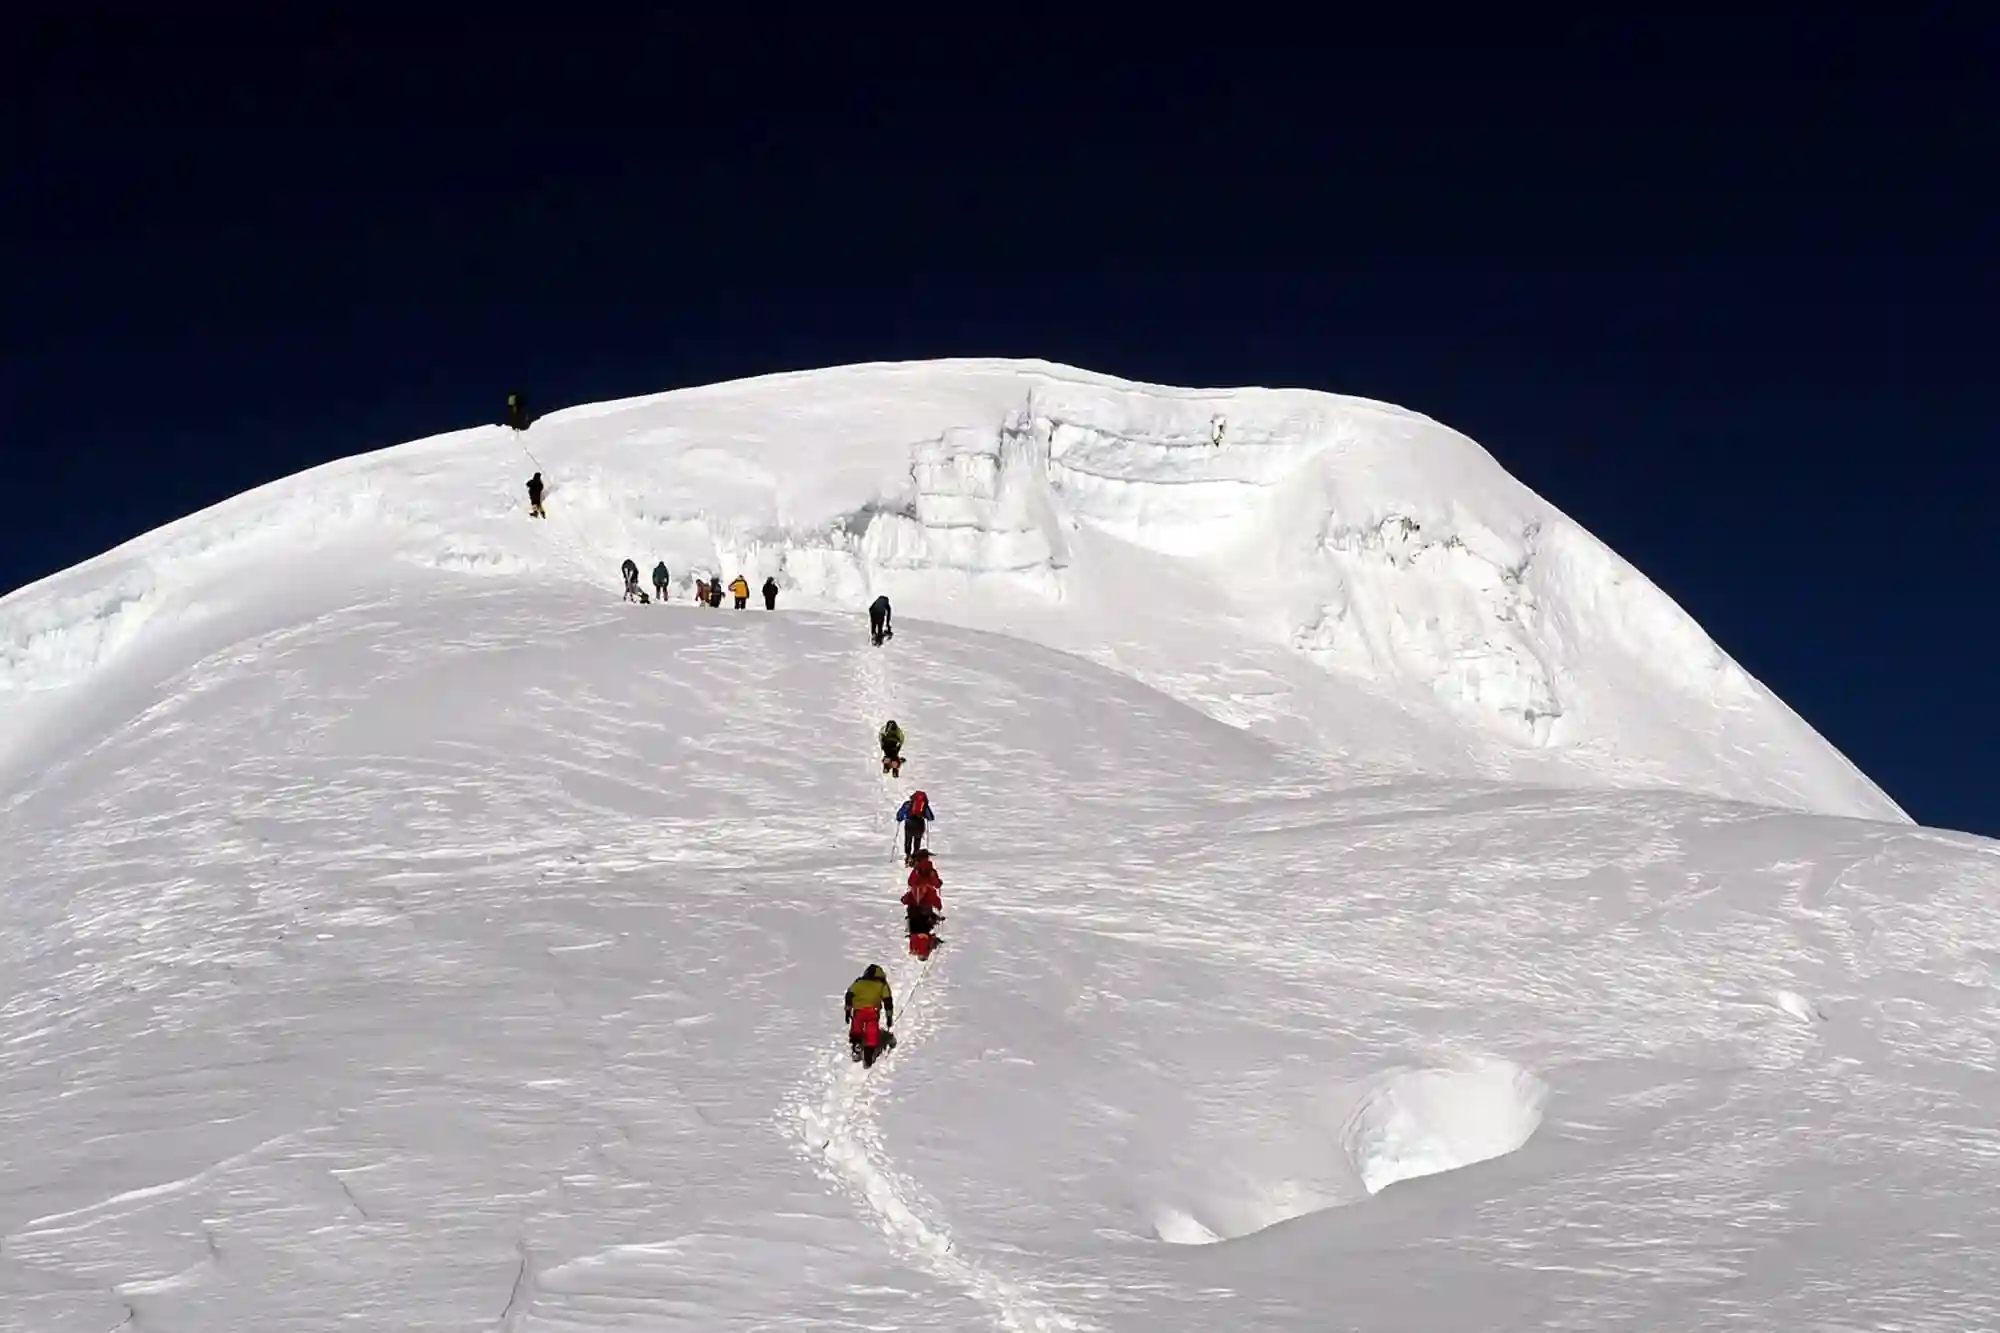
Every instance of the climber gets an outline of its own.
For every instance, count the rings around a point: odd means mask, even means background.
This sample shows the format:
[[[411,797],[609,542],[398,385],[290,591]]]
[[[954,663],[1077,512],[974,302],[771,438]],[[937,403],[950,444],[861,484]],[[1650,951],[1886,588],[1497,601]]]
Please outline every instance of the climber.
[[[920,961],[927,961],[942,940],[936,932],[937,924],[943,920],[943,915],[932,908],[921,904],[912,904],[906,908],[908,947],[909,953]]]
[[[926,825],[935,818],[934,809],[925,792],[918,790],[897,811],[896,820],[904,826],[904,851],[907,864],[914,865],[917,852],[921,849],[926,833]]]
[[[887,639],[893,637],[890,602],[886,595],[878,595],[869,608],[871,640],[874,645],[879,646]]]
[[[697,605],[707,604],[709,584],[707,580],[698,578],[695,582],[694,600]]]
[[[920,960],[926,960],[938,941],[934,931],[937,923],[943,919],[941,897],[941,879],[927,850],[919,850],[915,857],[915,865],[908,879],[909,889],[900,901],[905,905],[910,952]]]
[[[767,611],[774,611],[779,587],[774,577],[767,577],[762,586],[761,591]]]
[[[750,593],[749,585],[743,576],[739,574],[728,585],[730,594],[734,600],[734,609],[746,609]]]
[[[941,892],[942,880],[929,849],[920,849],[915,853],[911,870],[907,879],[908,891],[901,900],[907,906],[922,904],[936,911],[942,912]]]
[[[526,407],[524,395],[518,392],[510,392],[507,397],[505,425],[516,432],[526,431],[532,423],[532,418]]]
[[[711,608],[719,608],[721,604],[723,585],[718,575],[710,580],[708,604]]]
[[[898,724],[892,719],[885,723],[878,736],[882,752],[882,771],[892,776],[899,776],[903,762],[900,753],[904,740],[904,733]]]
[[[893,1047],[894,1001],[884,969],[879,965],[871,965],[847,988],[842,1012],[849,1026],[850,1046],[853,1058],[869,1067],[882,1052]]]
[[[638,601],[642,595],[638,582],[639,572],[637,565],[628,557],[622,562],[621,571],[624,582],[624,601]]]
[[[546,514],[543,508],[544,485],[541,475],[538,470],[527,482],[527,489],[530,501],[530,516],[546,519]]]
[[[652,582],[659,602],[665,603],[668,599],[669,570],[664,561],[659,561],[652,572]]]

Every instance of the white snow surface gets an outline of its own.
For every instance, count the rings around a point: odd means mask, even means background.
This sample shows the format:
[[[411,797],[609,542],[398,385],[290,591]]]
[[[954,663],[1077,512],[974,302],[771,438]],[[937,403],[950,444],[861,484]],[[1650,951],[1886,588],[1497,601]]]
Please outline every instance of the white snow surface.
[[[1304,391],[1167,389],[1042,363],[967,361],[863,366],[758,379],[554,412],[518,440],[499,427],[459,432],[337,462],[239,496],[0,601],[0,698],[26,713],[31,697],[101,679],[120,663],[178,661],[240,632],[240,618],[292,620],[342,602],[314,591],[325,575],[412,587],[410,568],[492,582],[616,587],[618,562],[666,560],[684,597],[696,571],[778,578],[788,607],[855,609],[885,591],[902,614],[1008,634],[1096,660],[1233,725],[1331,757],[1346,774],[1462,776],[1569,786],[1659,786],[1824,813],[1902,820],[1903,813],[1632,567],[1507,474],[1471,440],[1419,414],[1377,402]],[[550,487],[546,526],[524,525],[524,480],[538,463]],[[255,573],[285,587],[242,587]]]
[[[482,428],[343,461],[236,498],[0,601],[0,1330],[1363,1330],[1367,1331],[2000,1328],[2000,1153],[1991,1123],[2000,1035],[2000,844],[1921,828],[1721,651],[1662,593],[1456,433],[1400,408],[1313,393],[1155,389],[1040,363],[952,362],[782,376],[552,414],[524,439],[550,484],[547,523],[524,517],[528,457],[509,432]],[[927,965],[903,953],[893,808],[917,786],[935,797],[947,941]],[[899,1048],[866,1073],[846,1059],[839,994],[873,960],[896,983]],[[778,612],[689,606],[692,573],[779,580]],[[616,562],[673,567],[669,605],[621,604]],[[891,715],[911,736],[902,781],[879,775],[873,733]],[[879,590],[896,601],[897,638],[871,649],[857,610]]]

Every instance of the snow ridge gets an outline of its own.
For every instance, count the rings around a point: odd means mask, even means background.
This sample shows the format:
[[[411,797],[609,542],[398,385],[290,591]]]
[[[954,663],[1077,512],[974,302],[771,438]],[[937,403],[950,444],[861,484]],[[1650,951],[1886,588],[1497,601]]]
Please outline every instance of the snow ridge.
[[[1193,390],[1137,384],[1043,362],[949,361],[848,367],[745,381],[553,412],[520,437],[499,428],[469,430],[347,459],[250,492],[0,600],[0,695],[37,705],[178,642],[190,654],[242,632],[244,616],[308,615],[332,584],[394,588],[410,578],[605,585],[623,558],[665,559],[683,591],[698,573],[778,578],[787,606],[853,609],[886,591],[911,613],[1080,653],[1211,709],[1223,677],[1266,677],[1263,733],[1337,758],[1350,771],[1421,773],[1568,785],[1669,786],[1763,804],[1908,822],[1891,800],[1722,652],[1674,602],[1463,436],[1419,414],[1363,399],[1284,389]],[[547,479],[548,521],[524,523],[520,485],[531,468]],[[0,741],[0,766],[27,757]]]

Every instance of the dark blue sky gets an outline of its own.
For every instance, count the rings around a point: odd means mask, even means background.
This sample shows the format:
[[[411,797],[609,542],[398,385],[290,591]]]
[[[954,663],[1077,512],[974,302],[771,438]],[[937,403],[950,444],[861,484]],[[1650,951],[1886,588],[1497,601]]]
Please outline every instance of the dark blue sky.
[[[1642,569],[1922,821],[2000,835],[1988,757],[2000,750],[1990,620],[1995,482],[1996,95],[1973,79],[1977,49],[1922,61],[1848,59],[1842,74],[1759,81],[1576,81],[1561,70],[1597,67],[1570,50],[1540,59],[1402,59],[1361,42],[1331,53],[1310,27],[1086,32],[1058,9],[1024,10],[974,31],[837,32],[795,21],[454,17],[411,7],[394,26],[334,22],[300,8],[256,23],[60,16],[16,34],[5,104],[4,456],[16,502],[0,539],[0,589],[17,586],[237,491],[327,459],[492,418],[510,385],[545,408],[781,369],[878,359],[1021,354],[1172,384],[1308,386],[1395,400],[1456,426]],[[1854,71],[1902,65],[1928,75],[1895,83]],[[1408,67],[1432,78],[1356,77]]]

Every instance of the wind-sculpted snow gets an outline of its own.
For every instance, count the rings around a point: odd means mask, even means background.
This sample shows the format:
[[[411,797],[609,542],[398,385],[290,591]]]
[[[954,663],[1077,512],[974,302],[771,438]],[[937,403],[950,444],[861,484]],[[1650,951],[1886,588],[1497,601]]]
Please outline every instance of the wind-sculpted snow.
[[[1365,1188],[1372,1194],[1399,1181],[1461,1168],[1514,1151],[1524,1144],[1540,1121],[1545,1089],[1536,1077],[1502,1060],[1487,1060],[1461,1068],[1398,1071],[1387,1076],[1367,1094],[1345,1129],[1345,1147]]]
[[[1342,1094],[1354,1104],[1335,1134],[1344,1159],[1329,1157],[1323,1143],[1289,1147],[1283,1157],[1262,1154],[1224,1159],[1225,1186],[1211,1183],[1183,1206],[1169,1205],[1156,1210],[1153,1227],[1159,1239],[1176,1244],[1208,1244],[1244,1236],[1320,1210],[1354,1204],[1396,1182],[1468,1167],[1519,1149],[1539,1126],[1546,1090],[1538,1078],[1502,1059],[1478,1058],[1453,1067],[1393,1070]]]
[[[479,428],[348,460],[238,497],[0,601],[0,1329],[47,1331],[867,1329],[1082,1333],[1818,1330],[2000,1327],[2000,1161],[1989,1125],[2000,1053],[2000,845],[1919,828],[1617,556],[1436,422],[1386,405],[1291,391],[1158,389],[1035,363],[963,362],[782,376],[552,414],[524,437]],[[920,965],[904,952],[894,807],[916,786],[932,793],[945,903],[942,951]],[[899,994],[899,1047],[867,1072],[846,1059],[839,996],[868,962],[887,966]],[[712,573],[781,582],[778,613],[691,607],[689,584]],[[621,605],[616,566],[671,566],[669,605]],[[879,775],[873,735],[893,715],[910,735],[902,781]],[[891,593],[898,636],[872,649],[857,608]],[[525,517],[521,481],[541,468],[549,520]]]
[[[904,612],[1013,635],[1086,656],[1269,737],[1321,752],[1350,772],[1449,775],[1587,786],[1664,786],[1816,812],[1902,820],[1890,800],[1721,651],[1675,603],[1566,517],[1511,479],[1474,443],[1423,416],[1383,404],[1304,391],[1174,389],[1137,385],[1045,363],[969,361],[856,367],[773,377],[554,412],[519,439],[499,428],[470,430],[342,461],[245,495],[0,601],[0,698],[88,688],[123,657],[208,615],[239,616],[244,606],[211,594],[216,579],[252,565],[286,573],[302,614],[315,613],[314,569],[337,561],[344,579],[393,586],[417,572],[532,587],[614,588],[620,560],[666,561],[682,598],[697,575],[777,577],[787,606],[854,610],[885,590]],[[526,520],[522,482],[538,468],[549,482],[547,523]],[[1258,680],[1252,708],[1234,703],[1245,679]]]
[[[0,1327],[45,1330],[587,1329],[1310,1330],[1981,1328],[2000,1320],[1990,1109],[1999,1050],[2000,848],[1975,838],[1653,793],[1404,778],[1361,783],[1116,672],[1010,638],[909,618],[878,652],[852,615],[622,606],[610,595],[452,580],[390,592],[142,674],[114,722],[0,785],[0,1124]],[[902,955],[892,805],[917,784],[937,797],[947,943],[927,967]],[[892,969],[905,1043],[865,1075],[843,1058],[839,993],[869,961]],[[905,781],[880,778],[871,741],[885,713],[910,731]]]

